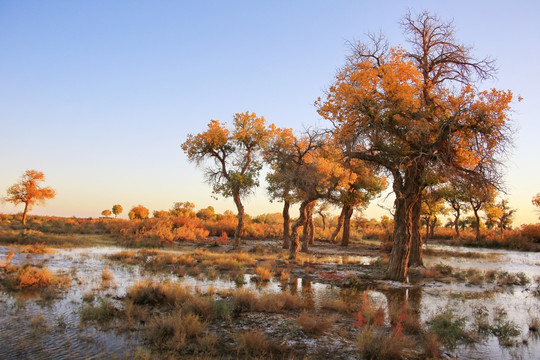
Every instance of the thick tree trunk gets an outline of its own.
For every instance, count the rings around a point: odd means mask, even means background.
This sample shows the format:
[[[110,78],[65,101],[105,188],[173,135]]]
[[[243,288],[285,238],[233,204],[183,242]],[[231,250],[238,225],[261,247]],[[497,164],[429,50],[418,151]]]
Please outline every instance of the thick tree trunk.
[[[420,196],[413,207],[412,224],[412,234],[411,249],[408,266],[410,267],[423,266],[423,243],[421,235],[421,224],[420,220],[421,214],[421,201]]]
[[[28,202],[25,202],[25,205],[23,213],[22,222],[23,225],[26,225],[27,217],[28,206]]]
[[[353,206],[349,205],[344,205],[344,210],[346,208],[344,216],[343,225],[343,232],[342,237],[341,246],[347,247],[349,243],[350,233],[350,221],[354,210]]]
[[[313,213],[315,202],[311,202],[310,204],[306,206],[306,220],[303,226],[303,236],[302,247],[301,251],[307,253],[309,252],[309,244],[313,244],[313,238],[314,234],[313,229]]]
[[[306,208],[312,200],[303,200],[300,205],[300,211],[299,218],[292,224],[291,231],[289,254],[289,260],[296,260],[297,256],[300,246],[300,227],[304,225],[307,219],[306,214]]]
[[[282,214],[283,216],[283,249],[288,249],[290,245],[290,214],[289,216],[290,202],[288,201],[284,201],[284,205]]]
[[[413,217],[415,205],[420,199],[422,188],[417,182],[416,175],[421,169],[417,168],[415,169],[411,168],[412,174],[406,174],[406,180],[394,178],[394,191],[396,195],[395,206],[393,244],[387,274],[389,279],[402,282],[406,281],[411,247],[413,236]]]
[[[236,249],[240,249],[241,245],[241,237],[243,229],[244,221],[244,207],[242,203],[241,204],[241,199],[239,193],[235,192],[233,196],[234,201],[237,208],[238,214],[237,213],[238,222],[234,237],[234,248]]]
[[[454,226],[456,233],[457,238],[461,237],[460,236],[459,225],[460,211],[459,209],[455,209],[456,211],[456,215],[454,221]]]
[[[346,210],[344,205],[339,216],[337,224],[335,229],[331,236],[330,242],[332,243],[336,243],[336,240],[337,236],[341,230],[344,220]]]

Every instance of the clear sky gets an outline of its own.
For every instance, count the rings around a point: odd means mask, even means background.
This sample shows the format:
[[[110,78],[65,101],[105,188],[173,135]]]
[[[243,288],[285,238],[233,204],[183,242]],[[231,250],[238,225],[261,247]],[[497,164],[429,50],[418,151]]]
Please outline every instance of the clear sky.
[[[499,78],[483,85],[511,90],[525,100],[514,104],[515,146],[507,162],[506,181],[511,206],[518,209],[515,224],[537,222],[538,216],[531,203],[532,196],[540,191],[540,125],[537,108],[540,103],[540,71],[537,63],[540,58],[540,2],[453,1],[243,1],[17,1],[1,0],[0,9],[0,190],[4,197],[6,188],[15,183],[27,168],[45,172],[46,183],[57,190],[56,198],[33,210],[32,214],[95,217],[115,203],[123,205],[126,213],[132,205],[143,204],[151,210],[169,209],[175,201],[192,201],[198,209],[211,205],[219,212],[235,208],[231,199],[213,200],[200,170],[189,164],[179,146],[188,134],[203,131],[211,118],[230,122],[234,113],[250,110],[278,125],[295,128],[329,126],[317,115],[313,103],[329,85],[348,51],[347,40],[363,40],[367,32],[384,32],[393,44],[405,43],[398,22],[408,8],[415,12],[426,9],[454,22],[459,40],[474,47],[478,57],[491,56],[497,59]],[[281,211],[281,204],[270,204],[262,188],[245,202],[250,215]],[[378,217],[387,212],[378,207],[379,199],[366,212],[367,217]],[[0,212],[11,213],[23,210],[1,202]]]

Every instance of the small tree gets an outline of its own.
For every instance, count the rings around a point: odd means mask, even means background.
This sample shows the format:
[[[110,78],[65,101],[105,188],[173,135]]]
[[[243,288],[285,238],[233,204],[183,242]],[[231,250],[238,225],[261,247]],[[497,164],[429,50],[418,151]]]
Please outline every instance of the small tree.
[[[112,212],[110,211],[112,210],[106,209],[102,211],[101,214],[102,215],[105,217],[107,217],[111,216]]]
[[[480,226],[481,228],[480,210],[485,209],[489,204],[493,203],[496,196],[496,190],[493,186],[489,185],[477,186],[472,185],[465,190],[464,195],[468,202],[471,210],[473,211],[474,219],[473,225],[476,230],[476,234],[475,239],[478,240],[480,239]]]
[[[508,200],[504,199],[498,203],[490,205],[486,207],[485,212],[487,220],[486,222],[486,226],[497,226],[501,232],[501,233],[505,230],[510,229],[513,221],[513,216],[516,210],[509,207]]]
[[[443,192],[441,188],[427,187],[424,191],[421,198],[421,213],[426,225],[425,241],[434,236],[434,229],[437,224],[438,220],[437,215],[441,214],[444,215],[447,213],[447,209],[445,208],[444,203]]]
[[[145,207],[141,205],[137,205],[139,206],[135,206],[129,211],[128,216],[130,220],[139,219],[144,219],[148,218],[149,214],[149,210]]]
[[[17,205],[23,202],[25,205],[21,224],[26,225],[27,216],[27,212],[31,210],[32,206],[36,204],[42,203],[47,199],[53,199],[57,192],[50,187],[43,188],[39,184],[45,180],[43,172],[35,170],[27,170],[22,176],[18,182],[7,189],[7,196],[4,200]]]
[[[121,205],[117,204],[112,206],[112,212],[115,216],[116,217],[122,213],[123,211],[123,207]]]
[[[235,241],[234,245],[237,250],[240,246],[244,222],[244,207],[241,199],[249,194],[259,185],[258,176],[263,164],[260,160],[262,151],[270,135],[270,131],[267,127],[264,117],[259,117],[254,113],[236,113],[233,119],[233,128],[230,132],[224,124],[216,120],[210,122],[206,131],[196,135],[189,135],[186,141],[181,145],[189,160],[200,166],[204,164],[209,160],[213,161],[213,165],[206,168],[205,176],[207,181],[213,188],[214,193],[233,198],[238,211],[238,223],[235,233]]]
[[[195,204],[191,202],[187,201],[185,202],[174,202],[173,207],[170,211],[170,213],[174,216],[179,216],[179,215],[187,217],[195,217],[195,211],[194,213],[195,205]]]
[[[469,210],[469,205],[466,198],[464,194],[466,186],[463,182],[461,182],[457,181],[451,181],[449,185],[444,186],[441,191],[444,199],[453,211],[454,219],[452,223],[456,233],[456,237],[460,238],[460,216]]]
[[[169,212],[165,210],[157,210],[153,211],[153,216],[154,218],[158,218],[163,219],[168,217],[169,216]]]

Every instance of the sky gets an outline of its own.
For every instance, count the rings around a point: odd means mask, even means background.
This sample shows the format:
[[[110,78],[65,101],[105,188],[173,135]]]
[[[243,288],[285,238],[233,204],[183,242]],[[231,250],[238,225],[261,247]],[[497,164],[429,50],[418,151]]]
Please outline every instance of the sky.
[[[307,127],[330,127],[316,112],[314,102],[329,86],[348,52],[348,41],[366,40],[366,33],[380,31],[386,35],[392,45],[406,44],[398,22],[409,8],[413,13],[427,10],[455,23],[457,40],[473,47],[477,57],[489,56],[497,60],[498,77],[481,85],[486,88],[510,89],[525,100],[513,103],[514,146],[505,162],[506,197],[517,211],[514,225],[538,221],[538,213],[531,204],[532,197],[540,191],[540,127],[536,107],[540,100],[538,60],[540,56],[540,27],[537,22],[540,6],[538,1],[387,1],[383,2],[342,0],[248,1],[0,1],[0,197],[28,168],[44,171],[47,184],[57,190],[57,197],[32,210],[30,214],[87,217],[99,217],[102,210],[121,204],[127,213],[132,206],[142,204],[152,210],[170,209],[176,201],[192,201],[197,209],[212,206],[219,212],[235,209],[232,199],[214,198],[201,170],[188,162],[180,147],[188,135],[203,132],[211,119],[231,122],[235,113],[249,111],[265,117],[268,122],[299,131]],[[265,193],[263,180],[260,188],[245,203],[247,213],[254,215],[281,211],[281,203],[270,203]],[[369,218],[390,214],[379,205],[392,203],[392,194],[383,199],[375,200],[364,213]],[[1,201],[0,213],[19,213],[23,209]]]

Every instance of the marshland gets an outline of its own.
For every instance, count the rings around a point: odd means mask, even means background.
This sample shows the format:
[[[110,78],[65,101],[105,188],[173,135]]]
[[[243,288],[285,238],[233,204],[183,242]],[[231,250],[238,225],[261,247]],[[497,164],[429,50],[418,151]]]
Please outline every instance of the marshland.
[[[307,252],[291,261],[281,239],[262,236],[244,239],[238,251],[224,234],[199,240],[152,243],[144,232],[133,235],[117,230],[132,225],[133,221],[114,219],[81,219],[31,216],[24,234],[17,216],[2,215],[0,258],[1,262],[2,354],[8,358],[140,358],[328,358],[359,359],[488,358],[492,359],[533,358],[540,349],[540,252],[466,247],[452,244],[452,240],[433,240],[424,246],[424,266],[411,268],[406,282],[387,281],[385,274],[389,254],[384,249],[384,232],[377,228],[352,233],[351,243],[346,247],[317,238]],[[146,219],[146,226],[151,234],[151,219]]]
[[[506,8],[486,2],[424,3],[426,10],[346,0],[338,3],[297,1],[286,4],[242,2],[71,2],[1,3],[0,77],[2,141],[0,221],[0,357],[10,359],[492,359],[537,358],[540,351],[540,195],[535,188],[540,174],[533,158],[539,152],[537,112],[537,39],[533,6]],[[491,55],[502,56],[500,65]]]

